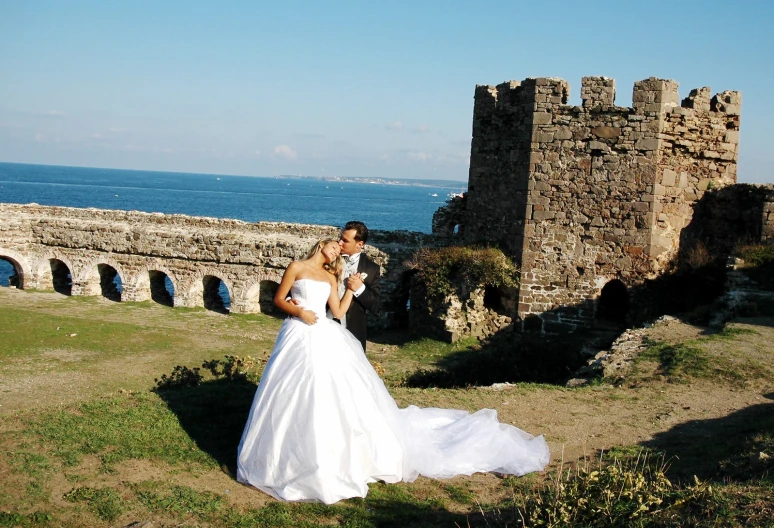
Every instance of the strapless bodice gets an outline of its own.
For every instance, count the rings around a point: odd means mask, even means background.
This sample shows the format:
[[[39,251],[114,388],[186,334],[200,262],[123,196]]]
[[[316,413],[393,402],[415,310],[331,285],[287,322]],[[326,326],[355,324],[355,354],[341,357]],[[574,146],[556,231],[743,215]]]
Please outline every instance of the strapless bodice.
[[[312,311],[320,318],[324,318],[326,313],[326,307],[330,292],[330,284],[326,282],[310,279],[297,279],[292,285],[290,293],[291,297],[298,302],[300,306]]]

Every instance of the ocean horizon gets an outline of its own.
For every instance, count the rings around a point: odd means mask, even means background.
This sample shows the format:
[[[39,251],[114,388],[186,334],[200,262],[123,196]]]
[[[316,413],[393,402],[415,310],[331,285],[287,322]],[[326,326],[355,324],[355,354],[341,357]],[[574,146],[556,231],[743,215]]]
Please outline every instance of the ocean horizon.
[[[249,222],[270,221],[339,226],[352,219],[360,220],[373,229],[431,232],[432,214],[453,195],[467,190],[467,182],[451,180],[410,180],[394,178],[320,177],[299,175],[255,176],[134,170],[0,162],[0,202],[76,207],[90,207],[236,219]]]

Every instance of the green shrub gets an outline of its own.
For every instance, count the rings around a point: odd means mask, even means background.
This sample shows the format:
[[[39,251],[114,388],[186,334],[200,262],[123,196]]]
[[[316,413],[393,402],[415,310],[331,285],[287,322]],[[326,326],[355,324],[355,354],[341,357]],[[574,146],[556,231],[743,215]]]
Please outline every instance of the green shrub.
[[[545,487],[534,494],[527,502],[521,514],[523,526],[568,527],[630,527],[659,525],[659,521],[679,519],[685,509],[695,507],[706,508],[711,504],[715,493],[711,486],[696,479],[692,485],[682,489],[677,489],[666,476],[666,465],[663,460],[653,461],[646,451],[636,457],[608,462],[599,461],[592,468],[587,464],[559,473]]]
[[[456,284],[461,284],[470,290],[486,285],[508,288],[518,286],[518,270],[511,260],[498,249],[459,246],[440,248],[423,248],[417,251],[406,264],[410,268],[415,270],[426,289],[429,300],[439,300],[456,290]]]
[[[764,244],[758,244],[754,245],[746,245],[738,249],[738,256],[744,261],[747,266],[757,267],[766,264],[774,264],[774,244],[762,245]]]
[[[258,377],[249,371],[256,365],[256,360],[250,356],[244,356],[226,355],[224,359],[212,359],[203,362],[202,367],[211,373],[215,379],[224,379],[228,381],[245,381]],[[165,374],[154,380],[156,384],[154,391],[198,386],[204,379],[198,367],[191,368],[179,365],[174,367],[172,372],[169,376]]]
[[[226,355],[224,360],[218,360],[212,359],[203,363],[202,367],[210,371],[213,376],[218,379],[222,378],[231,381],[242,381],[247,380],[250,375],[250,371],[255,365],[256,361],[250,356],[246,356],[242,357],[233,355]]]
[[[172,373],[168,376],[164,374],[159,378],[154,379],[156,386],[153,390],[165,390],[186,387],[193,387],[199,385],[204,378],[200,373],[200,369],[196,367],[192,369],[186,366],[177,365],[173,369]]]

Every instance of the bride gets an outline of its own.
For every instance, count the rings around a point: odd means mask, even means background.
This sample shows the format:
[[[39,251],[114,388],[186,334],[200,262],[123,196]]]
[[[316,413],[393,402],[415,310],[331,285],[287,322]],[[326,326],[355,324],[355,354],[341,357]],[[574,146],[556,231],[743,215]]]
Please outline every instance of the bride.
[[[485,409],[472,414],[465,411],[410,406],[400,410],[366,357],[359,341],[338,323],[325,317],[326,302],[335,317],[343,316],[353,298],[349,289],[340,301],[337,286],[342,266],[338,241],[323,240],[315,244],[305,260],[293,262],[287,267],[273,302],[291,316],[284,321],[258,387],[238,449],[237,479],[282,500],[295,501],[315,500],[330,504],[350,497],[365,497],[369,483],[379,480],[390,483],[415,480],[418,475],[442,478],[488,471],[519,475],[542,470],[550,460],[549,450],[543,436],[535,437],[511,425],[498,423],[495,410]]]

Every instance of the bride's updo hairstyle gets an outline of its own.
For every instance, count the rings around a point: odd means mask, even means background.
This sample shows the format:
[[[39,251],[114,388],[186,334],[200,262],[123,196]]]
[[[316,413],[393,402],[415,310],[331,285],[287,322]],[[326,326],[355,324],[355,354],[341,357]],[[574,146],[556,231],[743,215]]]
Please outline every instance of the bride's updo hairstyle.
[[[336,277],[337,281],[340,282],[343,268],[343,260],[340,255],[336,259],[329,263],[324,263],[323,266],[327,271]],[[338,243],[338,240],[332,239],[324,239],[315,243],[310,249],[305,259],[309,259],[321,251],[324,246],[331,242]]]

